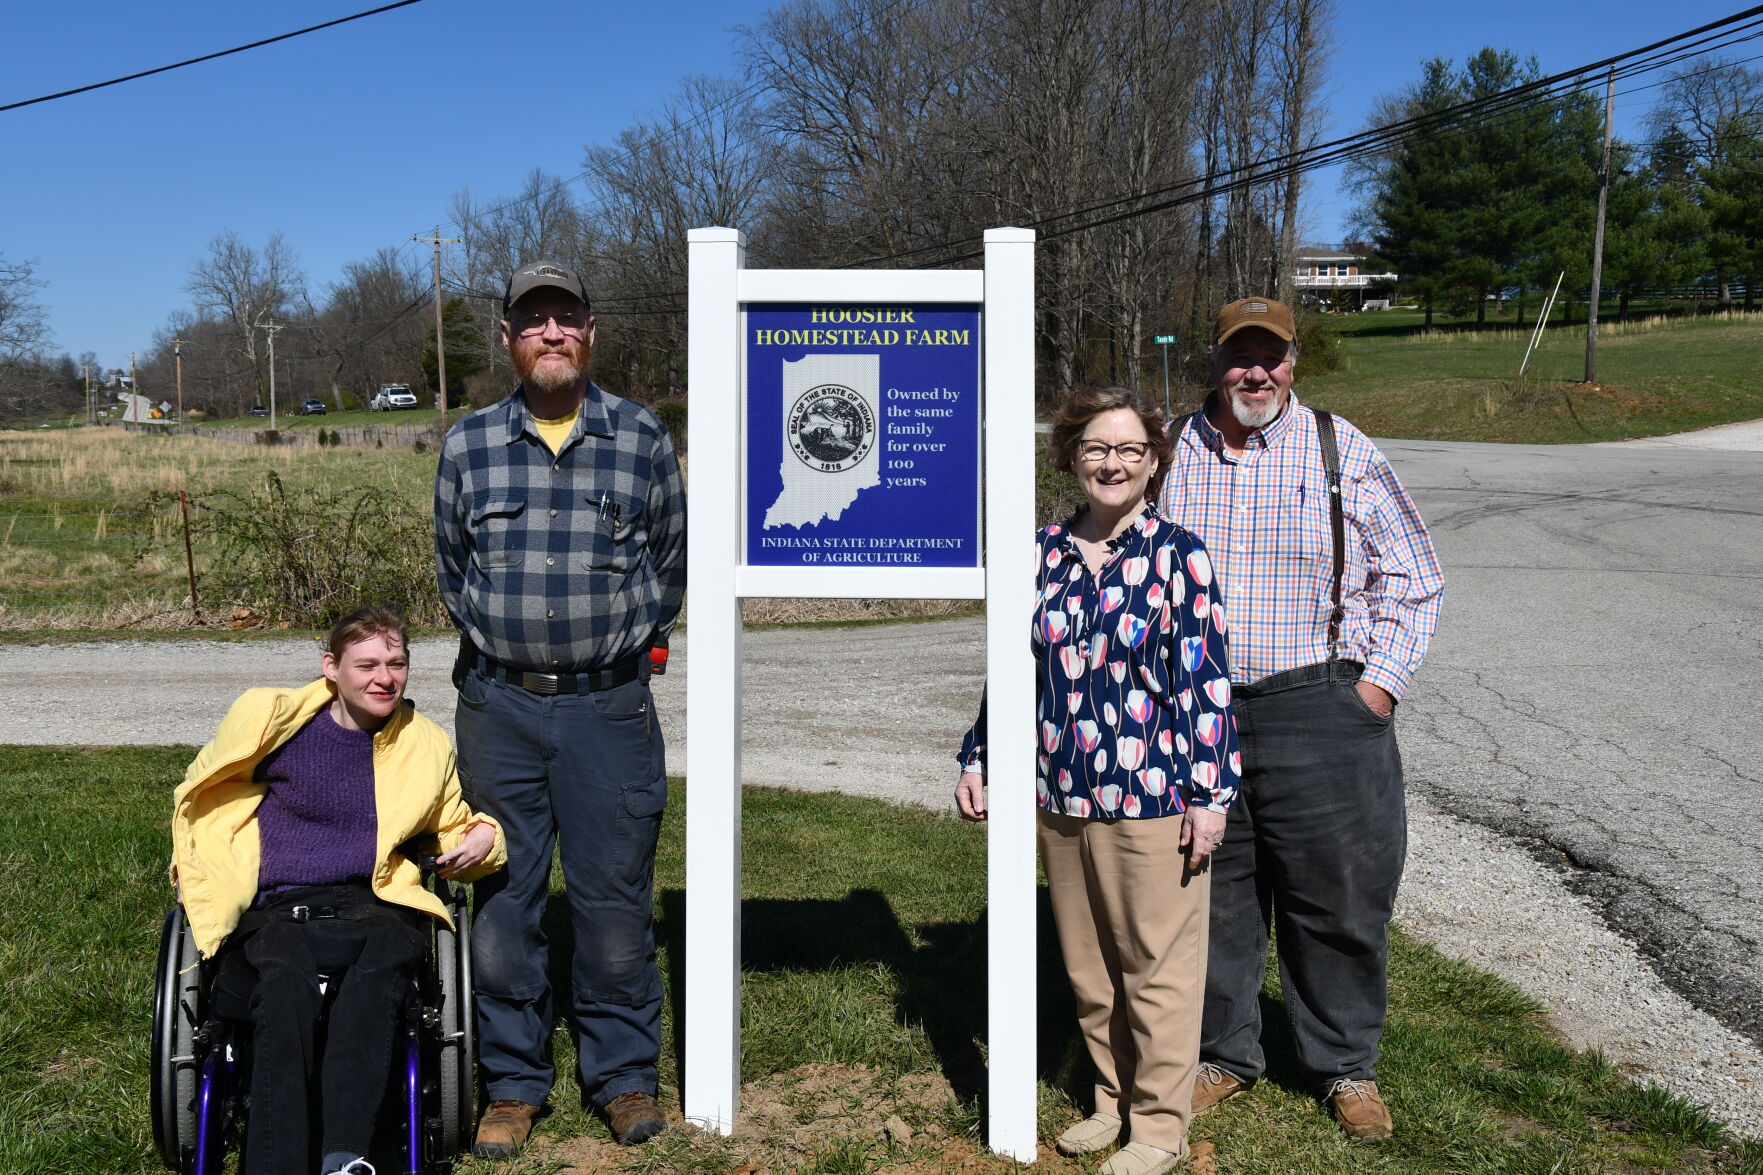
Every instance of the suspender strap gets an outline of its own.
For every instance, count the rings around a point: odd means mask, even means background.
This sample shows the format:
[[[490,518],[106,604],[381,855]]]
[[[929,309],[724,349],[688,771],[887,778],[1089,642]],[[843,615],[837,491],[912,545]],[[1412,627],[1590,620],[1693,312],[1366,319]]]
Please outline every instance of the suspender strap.
[[[1342,499],[1340,458],[1332,414],[1325,411],[1313,410],[1321,453],[1326,473],[1333,548],[1332,605],[1328,623],[1328,660],[1336,660],[1344,609],[1342,603],[1342,585],[1345,555],[1344,510]]]

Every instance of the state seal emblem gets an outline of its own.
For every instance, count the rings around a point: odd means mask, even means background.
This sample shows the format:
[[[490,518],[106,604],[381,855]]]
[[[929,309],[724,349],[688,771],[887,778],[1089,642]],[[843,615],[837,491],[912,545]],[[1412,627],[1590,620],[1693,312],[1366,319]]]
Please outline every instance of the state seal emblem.
[[[786,435],[789,445],[801,461],[814,470],[830,473],[842,472],[858,466],[873,449],[877,433],[875,414],[865,397],[851,388],[838,384],[827,383],[813,387],[798,397],[786,416]]]

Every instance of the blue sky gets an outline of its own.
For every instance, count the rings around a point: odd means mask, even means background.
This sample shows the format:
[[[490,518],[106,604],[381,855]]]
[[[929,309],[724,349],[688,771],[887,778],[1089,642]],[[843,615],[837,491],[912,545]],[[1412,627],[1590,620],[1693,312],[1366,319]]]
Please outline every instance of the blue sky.
[[[731,74],[737,66],[734,25],[756,21],[770,5],[762,0],[668,0],[610,5],[567,0],[531,6],[488,0],[427,0],[417,5],[187,69],[0,114],[7,181],[0,185],[0,253],[10,260],[34,259],[56,351],[94,350],[106,366],[122,366],[180,306],[190,264],[224,228],[257,245],[279,228],[296,251],[316,294],[347,263],[430,231],[461,187],[483,197],[511,194],[533,167],[572,177],[587,144],[608,142],[692,73]],[[1484,0],[1474,5],[1339,0],[1326,92],[1330,138],[1360,130],[1372,100],[1413,80],[1424,56],[1462,57],[1486,44],[1536,55],[1546,73],[1573,67],[1706,23],[1740,7],[1611,0]],[[373,0],[241,4],[234,0],[91,1],[83,6],[12,4],[0,7],[0,39],[8,67],[0,77],[0,105],[170,63],[365,10]],[[1305,239],[1337,241],[1348,207],[1334,192],[1338,176],[1319,171],[1306,192]],[[1631,126],[1653,95],[1618,93],[1618,134]]]

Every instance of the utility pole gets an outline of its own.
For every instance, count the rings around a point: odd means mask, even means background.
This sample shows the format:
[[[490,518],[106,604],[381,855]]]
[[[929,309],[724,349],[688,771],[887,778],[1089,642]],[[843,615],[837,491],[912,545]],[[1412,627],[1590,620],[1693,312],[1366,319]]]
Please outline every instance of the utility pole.
[[[184,341],[179,337],[174,337],[174,363],[177,398],[177,406],[178,419],[180,426],[184,421],[184,411],[182,395],[181,360],[181,347]]]
[[[262,327],[268,335],[269,392],[270,431],[274,432],[276,428],[275,361],[274,354],[274,339],[276,332],[283,328],[280,324],[264,323]]]
[[[130,394],[134,396],[140,396],[136,366],[136,353],[130,352],[129,356],[131,364],[130,369]],[[138,408],[138,401],[131,401],[131,407],[135,407],[141,414],[141,423],[147,423],[150,414],[144,409]]]
[[[1597,215],[1588,312],[1584,382],[1591,384],[1595,382],[1596,349],[1607,199],[1610,177],[1612,141],[1614,85],[1614,67],[1608,74],[1606,100],[1606,122],[1599,179]]]
[[[444,437],[447,427],[447,393],[443,329],[443,306],[441,282],[441,246],[445,243],[459,243],[459,239],[444,239],[439,237],[439,228],[437,224],[431,238],[412,237],[413,241],[432,244],[435,297],[437,368],[439,391],[438,400],[440,431]]]
[[[81,364],[84,381],[86,406],[88,413],[88,424],[95,427],[96,415],[90,379],[90,364]]]

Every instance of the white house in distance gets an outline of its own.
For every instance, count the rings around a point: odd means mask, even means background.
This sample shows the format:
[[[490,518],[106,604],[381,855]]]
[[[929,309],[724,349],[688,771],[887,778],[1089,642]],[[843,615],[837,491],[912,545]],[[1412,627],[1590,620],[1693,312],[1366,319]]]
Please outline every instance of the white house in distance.
[[[1399,278],[1395,272],[1369,272],[1365,263],[1368,259],[1361,254],[1329,248],[1307,246],[1296,249],[1294,283],[1300,302],[1309,305],[1324,305],[1339,309],[1389,309],[1389,297],[1366,301],[1366,290],[1374,285],[1392,289]]]

